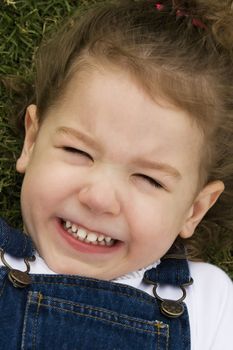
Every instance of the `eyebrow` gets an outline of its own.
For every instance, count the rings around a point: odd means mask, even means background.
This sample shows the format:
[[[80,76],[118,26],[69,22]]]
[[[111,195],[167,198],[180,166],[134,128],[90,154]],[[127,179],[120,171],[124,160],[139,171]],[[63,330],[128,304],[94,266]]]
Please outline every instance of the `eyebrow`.
[[[97,150],[101,149],[100,148],[98,144],[88,135],[75,129],[67,127],[60,127],[56,129],[56,134],[64,134],[70,136],[70,135],[74,137],[80,141],[80,140],[82,141],[88,146]]]
[[[140,159],[135,159],[134,162],[137,166],[141,166],[141,167],[154,170],[158,170],[168,174],[177,179],[177,180],[182,178],[181,174],[180,173],[177,169],[170,165],[165,163],[160,162],[156,162],[144,159],[142,159],[138,158]]]
[[[156,162],[140,158],[136,158],[133,162],[134,165],[141,167],[154,170],[158,170],[168,174],[177,179],[181,179],[182,176],[178,170],[172,166],[168,164],[160,162]],[[71,128],[63,126],[56,129],[56,134],[61,134],[70,135],[82,141],[90,147],[95,148],[97,151],[101,149],[100,148],[99,144],[88,135],[87,134],[76,129]]]

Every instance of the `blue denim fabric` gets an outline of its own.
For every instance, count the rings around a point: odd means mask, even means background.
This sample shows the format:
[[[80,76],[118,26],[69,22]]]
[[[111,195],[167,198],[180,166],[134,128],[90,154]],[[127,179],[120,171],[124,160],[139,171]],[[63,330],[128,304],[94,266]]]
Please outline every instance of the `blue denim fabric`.
[[[10,227],[4,220],[0,218],[0,246],[3,250],[16,257],[20,258],[27,257],[31,257],[33,254],[34,249],[32,241],[24,234],[19,230]]]
[[[8,270],[5,266],[0,271],[0,349],[15,350],[19,349],[28,350],[40,349],[79,350],[165,350],[190,350],[190,334],[188,314],[186,306],[184,314],[177,318],[168,318],[160,312],[160,301],[146,293],[129,286],[116,283],[77,276],[65,275],[30,275],[33,281],[28,287],[20,289],[13,286],[7,276]],[[187,261],[183,260],[177,271],[175,262],[167,270],[161,266],[171,259],[164,259],[159,266],[162,272],[162,283],[170,283],[170,278],[175,286],[174,275],[178,278],[179,283],[184,282],[189,278]],[[8,231],[11,247],[15,246],[18,252],[20,245],[25,246],[24,239],[14,235],[12,229],[12,236]],[[155,272],[155,268],[146,272],[146,277],[154,282],[158,282],[159,273]],[[2,247],[2,238],[0,234],[0,247]],[[3,248],[7,251],[6,243]],[[12,248],[10,253],[14,256]],[[165,277],[167,272],[167,281]]]

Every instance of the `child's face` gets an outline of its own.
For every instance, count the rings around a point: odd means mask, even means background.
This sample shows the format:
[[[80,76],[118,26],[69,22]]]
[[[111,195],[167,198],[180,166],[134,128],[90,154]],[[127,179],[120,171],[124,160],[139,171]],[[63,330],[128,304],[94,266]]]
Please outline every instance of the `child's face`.
[[[164,103],[160,105],[151,100],[144,91],[123,72],[107,70],[99,70],[76,76],[69,84],[65,96],[57,105],[50,109],[42,125],[38,128],[35,112],[35,106],[29,106],[26,118],[26,136],[23,152],[17,164],[18,171],[26,173],[22,189],[22,207],[25,229],[32,237],[40,254],[52,270],[59,273],[76,274],[103,279],[111,279],[146,266],[162,257],[172,244],[178,235],[189,237],[204,214],[220,193],[221,189],[209,198],[208,204],[200,206],[200,200],[208,191],[208,187],[196,197],[202,137],[196,127],[184,112],[173,109]],[[92,232],[87,239],[95,240],[95,244],[82,242],[77,238],[77,233],[70,234],[62,225],[66,220],[74,224],[73,229],[81,235]],[[113,245],[104,245],[96,241],[102,234],[115,240]]]

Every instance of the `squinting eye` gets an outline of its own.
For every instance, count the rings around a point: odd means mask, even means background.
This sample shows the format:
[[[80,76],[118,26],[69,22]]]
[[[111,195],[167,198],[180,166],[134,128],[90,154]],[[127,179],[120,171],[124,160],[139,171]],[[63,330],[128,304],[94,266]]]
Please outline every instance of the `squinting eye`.
[[[140,177],[150,184],[152,186],[157,188],[161,188],[162,190],[163,186],[161,184],[154,179],[146,175],[140,174],[135,174]]]
[[[61,148],[63,149],[63,150],[69,153],[77,154],[82,155],[92,160],[94,159],[87,153],[83,151],[82,150],[67,146],[65,146]]]

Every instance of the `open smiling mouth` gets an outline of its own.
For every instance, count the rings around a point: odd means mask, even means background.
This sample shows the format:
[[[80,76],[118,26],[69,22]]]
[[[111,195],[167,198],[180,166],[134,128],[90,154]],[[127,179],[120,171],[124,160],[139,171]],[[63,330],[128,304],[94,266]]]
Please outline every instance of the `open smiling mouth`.
[[[72,242],[75,238],[76,243],[80,243],[87,246],[94,248],[98,250],[101,248],[105,250],[108,250],[119,245],[119,244],[124,242],[119,241],[103,234],[87,230],[87,229],[80,226],[67,220],[61,219],[61,223],[62,227],[66,232],[70,236],[67,236],[68,239],[72,239]]]

